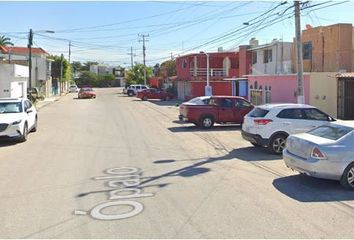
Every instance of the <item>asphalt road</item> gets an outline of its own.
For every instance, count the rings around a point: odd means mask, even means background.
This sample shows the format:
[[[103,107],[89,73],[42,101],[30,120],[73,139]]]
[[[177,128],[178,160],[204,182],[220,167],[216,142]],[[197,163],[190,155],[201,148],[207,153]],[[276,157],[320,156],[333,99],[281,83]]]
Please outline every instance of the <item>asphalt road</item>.
[[[120,94],[121,88],[97,89],[97,99],[77,100],[75,94],[70,94],[39,110],[39,132],[30,134],[27,143],[17,144],[6,142],[0,143],[0,238],[354,238],[354,192],[344,191],[338,182],[315,179],[299,175],[286,168],[280,157],[268,154],[265,150],[253,147],[241,138],[239,126],[217,126],[211,130],[201,130],[189,124],[177,124],[178,109],[173,102],[143,101]]]

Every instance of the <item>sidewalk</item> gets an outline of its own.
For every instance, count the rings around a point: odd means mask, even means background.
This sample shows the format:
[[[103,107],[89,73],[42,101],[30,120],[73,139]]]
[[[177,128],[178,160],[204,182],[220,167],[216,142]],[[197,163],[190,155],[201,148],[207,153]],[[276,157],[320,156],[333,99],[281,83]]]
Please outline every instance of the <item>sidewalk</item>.
[[[35,104],[37,110],[39,110],[44,107],[57,101],[63,96],[66,96],[64,95],[59,95],[57,96],[50,97],[48,98],[43,99],[45,100],[39,101]]]

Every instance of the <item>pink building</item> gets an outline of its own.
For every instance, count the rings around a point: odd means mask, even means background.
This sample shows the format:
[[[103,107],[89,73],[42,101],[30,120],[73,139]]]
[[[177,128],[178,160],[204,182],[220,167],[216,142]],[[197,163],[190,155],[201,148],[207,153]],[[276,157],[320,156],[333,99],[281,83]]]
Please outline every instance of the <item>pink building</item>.
[[[250,99],[254,104],[275,103],[297,103],[296,89],[297,91],[297,78],[296,74],[289,74],[287,75],[248,75],[249,92]],[[310,74],[304,74],[304,87],[305,103],[309,104],[310,100]]]

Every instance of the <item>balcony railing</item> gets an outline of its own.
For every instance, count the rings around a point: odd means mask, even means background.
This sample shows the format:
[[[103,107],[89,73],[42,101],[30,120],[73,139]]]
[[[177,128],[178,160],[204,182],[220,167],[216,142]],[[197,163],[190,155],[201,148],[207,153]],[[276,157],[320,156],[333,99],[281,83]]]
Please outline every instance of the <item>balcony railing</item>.
[[[227,72],[222,68],[210,68],[210,76],[213,77],[225,77],[227,76]],[[207,68],[196,68],[198,69],[191,68],[190,71],[190,75],[193,76],[197,77],[198,76],[207,76]]]

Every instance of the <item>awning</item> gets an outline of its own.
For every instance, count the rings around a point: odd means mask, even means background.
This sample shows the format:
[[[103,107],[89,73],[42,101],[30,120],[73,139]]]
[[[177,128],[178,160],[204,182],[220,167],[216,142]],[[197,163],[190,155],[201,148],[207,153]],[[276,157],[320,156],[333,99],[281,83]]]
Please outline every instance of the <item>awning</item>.
[[[344,73],[337,73],[335,76],[338,78],[354,78],[354,72],[348,72]]]
[[[222,80],[227,81],[248,81],[248,78],[243,78],[245,77],[241,78],[237,78],[236,77],[232,78],[225,78]]]

